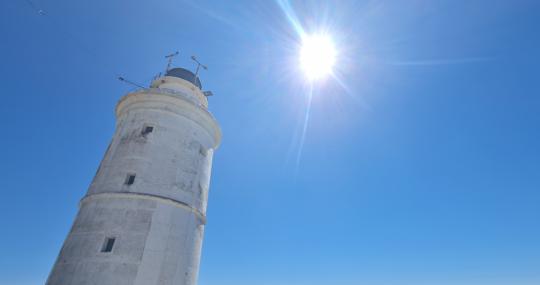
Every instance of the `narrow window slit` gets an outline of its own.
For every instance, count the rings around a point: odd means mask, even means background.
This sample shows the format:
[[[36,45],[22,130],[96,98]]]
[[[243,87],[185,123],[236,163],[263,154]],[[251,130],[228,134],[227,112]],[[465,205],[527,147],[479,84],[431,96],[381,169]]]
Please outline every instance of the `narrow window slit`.
[[[153,132],[154,127],[152,126],[144,126],[142,131],[142,135],[145,136],[148,134]]]
[[[113,237],[107,237],[104,242],[102,247],[101,252],[108,253],[106,252],[111,252],[113,248],[115,242],[115,238]]]
[[[134,174],[128,174],[125,181],[125,185],[132,185],[134,183],[136,175]]]

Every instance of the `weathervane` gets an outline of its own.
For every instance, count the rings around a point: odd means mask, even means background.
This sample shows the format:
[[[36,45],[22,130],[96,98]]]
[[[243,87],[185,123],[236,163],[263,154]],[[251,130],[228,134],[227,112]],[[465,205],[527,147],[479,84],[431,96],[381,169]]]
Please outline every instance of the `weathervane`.
[[[174,56],[178,55],[180,53],[177,51],[174,53],[170,54],[164,57],[168,59],[168,61],[167,66],[165,72],[168,72],[170,69],[171,64]]]

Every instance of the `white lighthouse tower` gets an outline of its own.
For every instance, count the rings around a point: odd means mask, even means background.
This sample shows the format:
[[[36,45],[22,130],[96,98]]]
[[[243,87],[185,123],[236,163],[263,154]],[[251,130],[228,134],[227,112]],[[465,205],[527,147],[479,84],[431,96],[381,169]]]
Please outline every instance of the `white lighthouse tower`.
[[[207,110],[208,102],[198,77],[186,69],[174,68],[167,71],[165,75],[154,80],[149,88],[130,93],[120,99],[116,107],[117,120],[115,133],[87,193],[81,201],[79,211],[46,283],[50,285],[169,285],[196,285],[206,216],[206,209],[213,152],[220,143],[221,133],[217,122]]]

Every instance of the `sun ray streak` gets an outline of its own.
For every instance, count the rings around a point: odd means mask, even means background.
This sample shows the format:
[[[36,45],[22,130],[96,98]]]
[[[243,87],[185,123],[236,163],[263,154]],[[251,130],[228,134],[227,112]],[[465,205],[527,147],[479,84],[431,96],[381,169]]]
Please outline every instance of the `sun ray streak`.
[[[306,111],[305,113],[303,126],[301,135],[300,140],[299,148],[296,159],[296,172],[298,172],[299,167],[302,154],[308,126],[310,115],[312,101],[313,93],[313,86],[311,83],[310,86],[307,98]]]
[[[285,0],[276,0],[277,3],[287,18],[288,21],[290,22],[294,29],[301,38],[305,35],[305,32],[295,12],[289,1]]]
[[[340,79],[338,75],[334,72],[332,72],[331,75],[332,77],[345,92],[344,93],[350,97],[350,98],[356,102],[363,108],[366,110],[371,110],[371,106],[361,97],[363,96],[357,96],[353,95],[354,93],[345,83],[342,79]]]

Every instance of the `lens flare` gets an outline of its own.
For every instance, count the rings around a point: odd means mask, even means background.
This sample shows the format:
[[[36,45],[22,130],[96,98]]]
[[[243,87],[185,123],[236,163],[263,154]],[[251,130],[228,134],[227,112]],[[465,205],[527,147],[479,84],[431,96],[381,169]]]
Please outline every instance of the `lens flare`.
[[[308,79],[312,81],[323,77],[331,73],[336,59],[336,51],[331,38],[326,35],[319,34],[315,35],[307,35],[303,37],[300,52],[300,63],[301,67]]]

